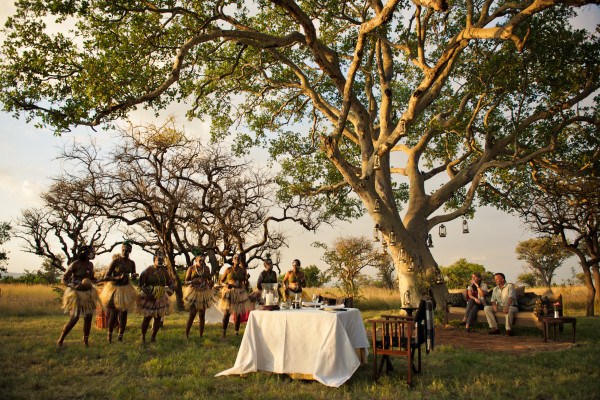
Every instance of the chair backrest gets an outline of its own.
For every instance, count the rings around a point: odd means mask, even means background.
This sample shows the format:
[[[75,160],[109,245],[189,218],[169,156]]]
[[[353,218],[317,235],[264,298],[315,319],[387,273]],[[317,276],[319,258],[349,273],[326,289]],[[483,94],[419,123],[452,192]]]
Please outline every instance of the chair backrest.
[[[418,307],[417,311],[416,311],[414,320],[416,327],[417,342],[419,345],[426,342],[426,300],[421,300]]]
[[[343,300],[344,307],[348,308],[352,308],[353,306],[353,297],[348,297]]]

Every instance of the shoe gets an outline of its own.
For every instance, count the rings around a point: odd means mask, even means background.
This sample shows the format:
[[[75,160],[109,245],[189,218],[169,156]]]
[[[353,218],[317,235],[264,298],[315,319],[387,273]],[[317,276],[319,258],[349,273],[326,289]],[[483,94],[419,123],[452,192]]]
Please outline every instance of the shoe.
[[[514,334],[511,330],[507,330],[506,333],[507,336],[514,336]]]
[[[494,335],[500,334],[500,330],[497,328],[495,328],[491,330],[487,334]]]
[[[471,327],[466,327],[465,330],[465,332],[471,332]]]
[[[459,326],[465,326],[466,325],[466,321],[463,321],[459,323]]]

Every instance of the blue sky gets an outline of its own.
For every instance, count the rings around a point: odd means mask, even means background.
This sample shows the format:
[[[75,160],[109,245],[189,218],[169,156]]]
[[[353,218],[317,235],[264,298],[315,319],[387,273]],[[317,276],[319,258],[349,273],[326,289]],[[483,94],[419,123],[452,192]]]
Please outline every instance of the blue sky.
[[[85,140],[89,135],[101,139],[108,134],[101,130],[95,132],[85,128],[76,129],[72,133],[57,137],[47,130],[39,130],[22,119],[16,119],[5,113],[0,113],[0,217],[0,221],[10,221],[17,217],[22,209],[40,205],[39,193],[47,187],[51,177],[60,173],[60,163],[56,158],[59,148],[74,140]],[[439,238],[436,230],[432,232],[434,243],[433,254],[439,265],[448,266],[462,257],[472,262],[480,263],[489,271],[505,273],[509,281],[515,281],[518,274],[523,271],[524,262],[516,260],[515,251],[516,244],[533,236],[517,218],[488,208],[478,210],[474,219],[469,222],[470,234],[461,234],[461,219],[446,224],[448,233],[447,238]],[[327,266],[321,259],[322,251],[311,246],[314,241],[329,243],[339,235],[366,235],[371,238],[373,225],[367,216],[351,223],[340,223],[332,227],[324,227],[315,234],[305,231],[299,226],[285,224],[284,229],[289,238],[289,248],[282,250],[281,269],[285,271],[290,268],[293,259],[299,258],[304,266],[315,264],[324,270]],[[14,239],[3,246],[10,251],[8,268],[9,272],[22,272],[26,269],[36,270],[42,261],[39,257],[20,251],[20,240]],[[183,116],[183,109],[174,108],[169,113],[179,114],[178,121],[189,131],[202,135],[206,135],[206,126],[198,121],[187,121]],[[591,26],[600,22],[599,7],[586,7],[577,22],[585,26]],[[579,271],[575,258],[570,258],[556,273],[559,282],[571,276],[571,265]],[[134,253],[132,257],[140,269],[151,263],[150,256]],[[13,6],[3,0],[0,4],[0,22],[5,21]],[[145,120],[153,118],[151,113],[139,112],[134,114],[134,119]],[[96,265],[107,265],[109,260],[108,256],[96,259]],[[254,157],[262,156],[258,152]]]

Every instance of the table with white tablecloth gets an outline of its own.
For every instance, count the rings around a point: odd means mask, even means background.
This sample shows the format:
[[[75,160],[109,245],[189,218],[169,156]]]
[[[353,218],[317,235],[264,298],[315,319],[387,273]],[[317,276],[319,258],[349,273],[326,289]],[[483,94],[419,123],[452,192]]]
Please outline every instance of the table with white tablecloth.
[[[367,355],[369,344],[360,311],[353,308],[336,311],[304,308],[298,309],[271,311],[254,310],[250,314],[235,364],[232,368],[218,374],[216,376],[242,374],[259,371],[288,374],[298,377],[316,380],[328,386],[338,387],[351,377],[361,363],[359,354]]]

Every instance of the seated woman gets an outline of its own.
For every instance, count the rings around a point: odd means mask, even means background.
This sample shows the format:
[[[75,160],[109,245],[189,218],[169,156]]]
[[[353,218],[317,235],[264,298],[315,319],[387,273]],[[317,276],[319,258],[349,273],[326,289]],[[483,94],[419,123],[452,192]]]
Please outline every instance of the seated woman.
[[[472,275],[472,279],[471,283],[467,288],[466,296],[467,302],[467,306],[463,320],[460,324],[465,326],[465,330],[469,332],[476,318],[477,312],[479,310],[483,310],[485,305],[485,296],[488,291],[488,287],[485,282],[482,281],[482,275],[478,272],[474,272]]]
[[[140,276],[140,288],[142,292],[138,298],[137,309],[138,313],[143,314],[142,327],[141,326],[142,334],[141,340],[145,343],[145,336],[151,320],[154,319],[151,340],[153,343],[161,326],[161,318],[171,313],[172,308],[169,297],[172,293],[174,289],[174,281],[164,263],[164,255],[159,250],[154,258],[154,265],[147,268]]]
[[[304,273],[300,269],[301,264],[299,260],[295,259],[292,265],[292,270],[287,272],[283,279],[283,283],[286,287],[285,291],[286,297],[293,297],[302,293],[302,288],[306,286],[306,282]]]
[[[246,313],[251,310],[251,303],[247,291],[248,278],[246,270],[241,263],[239,254],[233,255],[233,265],[225,270],[219,282],[223,285],[221,293],[221,298],[218,307],[224,314],[222,322],[222,337],[225,337],[230,316],[233,314],[235,318],[235,335],[238,335],[241,320],[239,316]]]
[[[188,268],[185,278],[186,287],[183,293],[185,307],[189,309],[189,314],[185,334],[187,340],[196,314],[199,314],[199,336],[202,338],[205,324],[205,311],[212,306],[216,302],[215,295],[214,284],[211,278],[210,268],[205,263],[205,254],[200,254],[195,257],[193,265]]]

